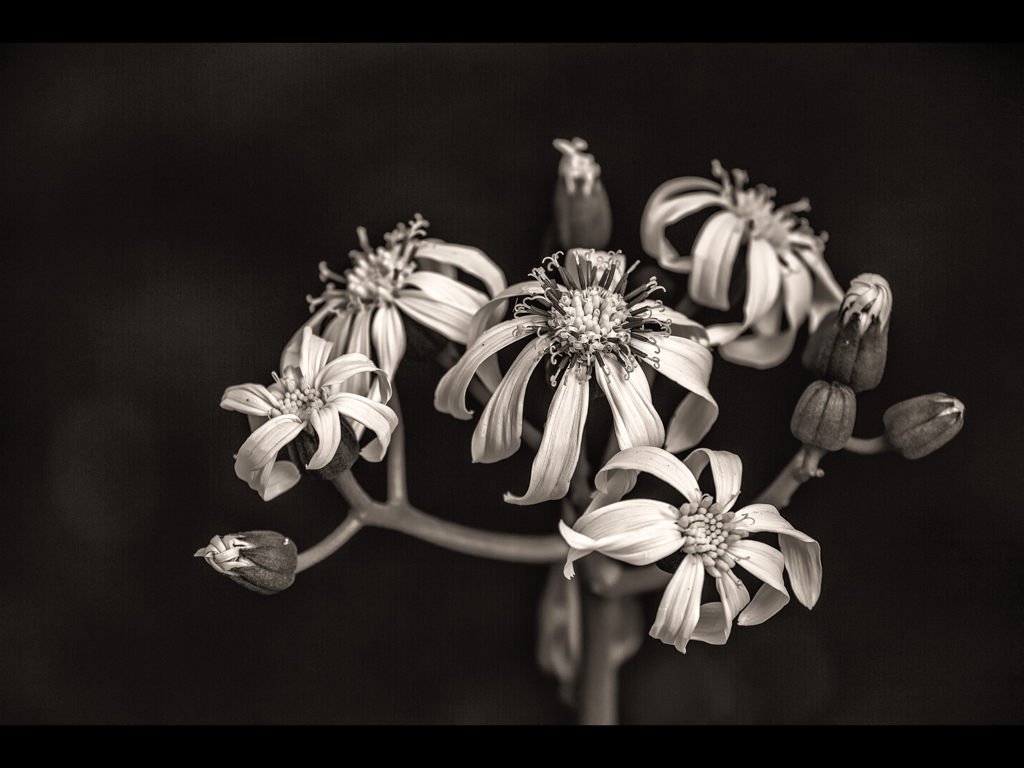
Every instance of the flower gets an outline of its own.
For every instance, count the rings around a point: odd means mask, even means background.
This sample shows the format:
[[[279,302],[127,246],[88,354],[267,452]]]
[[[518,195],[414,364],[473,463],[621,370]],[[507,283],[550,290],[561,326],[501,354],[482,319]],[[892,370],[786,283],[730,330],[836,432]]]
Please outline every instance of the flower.
[[[771,504],[753,504],[732,513],[741,485],[742,463],[736,454],[700,448],[682,461],[655,447],[636,447],[620,452],[596,475],[597,496],[572,528],[562,522],[559,529],[571,549],[563,573],[569,579],[574,575],[573,561],[595,551],[635,566],[657,563],[667,571],[676,566],[649,634],[684,652],[690,639],[723,645],[729,637],[733,618],[741,625],[757,625],[767,620],[788,603],[789,595],[783,582],[783,568],[789,571],[792,589],[801,603],[811,609],[819,598],[821,579],[820,547],[815,540],[792,527]],[[618,500],[632,488],[639,471],[647,472],[670,484],[688,500],[678,507],[665,502],[646,499]],[[733,570],[736,564],[764,582],[752,600]],[[721,601],[700,605],[705,573],[714,579]],[[701,493],[697,480],[708,463],[712,470],[716,496]],[[746,539],[752,532],[778,533],[781,552],[763,543]]]
[[[267,501],[292,487],[298,480],[298,471],[291,462],[276,462],[277,453],[304,431],[319,438],[319,446],[307,465],[308,470],[317,470],[326,467],[336,455],[343,433],[339,417],[343,416],[367,427],[378,436],[359,453],[367,460],[376,462],[382,459],[398,420],[391,408],[362,395],[342,390],[345,383],[360,374],[376,374],[385,401],[390,397],[390,387],[387,376],[364,355],[352,353],[328,361],[333,345],[314,335],[307,326],[303,331],[297,365],[284,368],[281,376],[273,374],[275,382],[269,388],[256,384],[245,384],[228,388],[222,398],[220,407],[248,414],[254,431],[241,447],[236,457],[235,472]],[[253,423],[253,419],[266,420],[262,423]]]
[[[330,270],[325,262],[320,262],[320,277],[328,286],[319,298],[306,297],[313,315],[303,327],[318,328],[323,321],[322,337],[334,344],[333,357],[348,353],[359,353],[374,359],[391,380],[406,350],[406,334],[400,312],[458,344],[467,344],[467,330],[475,311],[488,300],[488,295],[453,279],[455,266],[480,279],[492,297],[506,286],[503,271],[484,254],[475,248],[422,238],[429,223],[417,214],[407,227],[400,223],[385,239],[386,247],[370,248],[365,228],[356,229],[362,250],[351,250],[352,267],[339,274]],[[301,328],[285,349],[280,366],[295,365],[302,333]],[[346,391],[358,392],[366,388],[368,378],[363,374],[352,380]]]
[[[584,152],[588,146],[586,140],[576,137],[571,142],[563,139],[555,139],[553,145],[563,154],[558,167],[559,178],[554,197],[554,217],[558,239],[562,248],[605,248],[611,236],[611,212],[609,200],[600,177],[601,171],[592,154]]]
[[[717,159],[711,165],[721,184],[695,176],[670,180],[657,189],[648,202],[642,218],[641,233],[643,248],[666,269],[690,274],[689,297],[698,304],[724,311],[729,309],[729,287],[735,259],[742,243],[747,244],[747,285],[743,322],[711,326],[707,330],[712,346],[719,346],[722,357],[732,362],[757,368],[771,368],[785,360],[792,350],[796,333],[808,316],[812,334],[828,313],[838,308],[844,294],[822,257],[826,235],[815,236],[807,221],[793,214],[810,209],[807,199],[774,209],[775,190],[761,184],[755,189],[743,190],[748,175],[739,169],[733,170],[734,187]],[[722,208],[705,222],[694,242],[691,256],[681,257],[665,237],[665,227],[711,205]],[[784,311],[789,328],[780,330]],[[753,335],[740,338],[749,329]]]
[[[208,546],[197,551],[194,557],[202,557],[217,571],[228,576],[237,583],[253,591],[267,595],[277,593],[293,584],[297,565],[297,548],[293,541],[274,531],[250,531],[244,533],[213,537]]]
[[[661,288],[654,279],[624,296],[627,275],[621,255],[575,250],[564,268],[558,262],[559,253],[544,260],[548,270],[557,269],[563,283],[554,282],[542,267],[532,270],[533,280],[513,285],[480,308],[474,319],[466,354],[440,381],[435,393],[435,408],[465,421],[473,415],[465,406],[465,394],[474,373],[494,392],[473,435],[472,452],[473,462],[493,463],[514,454],[519,449],[525,388],[534,369],[546,355],[551,361],[550,383],[555,390],[543,436],[533,467],[530,487],[524,496],[505,495],[506,502],[524,505],[564,497],[578,460],[589,404],[589,382],[594,375],[610,404],[618,447],[666,444],[665,428],[652,403],[649,385],[638,363],[646,362],[690,391],[677,410],[668,429],[668,443],[683,449],[698,443],[717,418],[718,406],[708,390],[712,355],[698,341],[669,334],[673,319],[683,322],[682,330],[702,337],[703,330],[678,313],[671,312],[647,297]],[[525,336],[531,338],[503,379],[493,354]],[[487,329],[493,322],[496,305],[511,296],[526,296],[516,304],[514,318]]]

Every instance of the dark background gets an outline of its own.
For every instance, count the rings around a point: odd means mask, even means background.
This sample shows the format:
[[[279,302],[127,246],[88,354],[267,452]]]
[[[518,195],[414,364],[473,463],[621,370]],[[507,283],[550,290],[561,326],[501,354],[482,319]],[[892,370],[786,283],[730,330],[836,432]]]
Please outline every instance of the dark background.
[[[724,648],[693,643],[685,656],[650,638],[622,671],[621,716],[624,723],[1018,723],[1022,721],[1021,418],[1022,67],[1019,48],[950,46],[413,45],[39,46],[0,48],[0,246],[2,257],[4,542],[0,596],[0,720],[9,723],[571,723],[575,717],[534,663],[535,614],[545,568],[472,559],[387,531],[370,528],[274,598],[246,592],[191,556],[215,534],[270,527],[309,547],[340,523],[344,510],[333,487],[310,479],[268,504],[234,476],[232,457],[247,435],[245,418],[217,407],[225,386],[269,381],[284,343],[308,315],[304,295],[319,292],[318,261],[341,270],[361,224],[378,245],[384,232],[421,211],[436,237],[481,248],[517,282],[537,263],[559,158],[551,139],[583,136],[601,165],[615,215],[612,247],[650,263],[639,247],[639,218],[650,192],[671,177],[709,174],[713,157],[777,189],[780,204],[810,197],[812,226],[830,233],[826,257],[841,285],[865,270],[885,274],[895,294],[887,373],[879,389],[861,395],[856,435],[877,435],[884,408],[903,398],[941,390],[966,402],[966,426],[954,442],[921,461],[836,454],[824,459],[825,479],[804,486],[785,516],[822,543],[825,586],[813,613],[795,603],[761,627],[738,628]],[[457,422],[431,408],[438,365],[405,360],[397,378],[409,427],[412,500],[438,516],[493,530],[551,532],[558,505],[522,509],[501,503],[500,492],[527,488],[530,454],[485,467],[468,461],[473,422]],[[797,448],[787,423],[808,378],[795,357],[767,373],[737,367],[716,358],[710,386],[723,410],[704,445],[741,454],[747,500],[769,482]],[[356,475],[379,494],[383,473],[362,463]],[[649,628],[660,595],[648,595],[644,604]]]

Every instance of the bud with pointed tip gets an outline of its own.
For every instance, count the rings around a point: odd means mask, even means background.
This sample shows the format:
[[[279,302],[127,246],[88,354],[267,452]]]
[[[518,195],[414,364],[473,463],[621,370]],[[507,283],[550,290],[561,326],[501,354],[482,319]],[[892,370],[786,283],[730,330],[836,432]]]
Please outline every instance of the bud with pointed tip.
[[[820,378],[839,382],[850,387],[856,392],[873,389],[880,383],[886,362],[888,325],[892,306],[892,293],[887,281],[880,275],[865,273],[854,278],[835,319],[829,324],[822,324],[817,333],[824,336],[824,341],[813,339],[811,346],[820,345],[812,370]]]
[[[203,558],[217,571],[228,576],[237,583],[253,591],[266,595],[277,593],[289,587],[294,581],[297,564],[297,548],[293,541],[274,531],[250,531],[244,533],[213,537],[209,545],[197,551],[194,556]]]
[[[563,139],[555,139],[553,145],[564,154],[558,166],[559,175],[554,198],[554,215],[559,249],[566,251],[572,248],[591,248],[601,250],[606,249],[611,237],[611,211],[608,197],[600,178],[600,167],[595,161],[593,155],[585,152],[588,146],[586,141],[577,137],[570,142]]]
[[[893,405],[883,415],[886,440],[906,459],[917,459],[929,454],[950,441],[962,429],[965,405],[956,398],[942,393],[934,393],[913,398]]]

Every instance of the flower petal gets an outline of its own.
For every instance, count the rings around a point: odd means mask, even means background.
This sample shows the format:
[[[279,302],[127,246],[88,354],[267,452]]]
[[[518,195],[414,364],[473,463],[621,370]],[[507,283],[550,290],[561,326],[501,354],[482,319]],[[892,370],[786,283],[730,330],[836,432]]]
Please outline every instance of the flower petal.
[[[461,306],[424,295],[421,291],[405,290],[399,292],[395,302],[402,311],[413,319],[450,340],[460,344],[466,344],[468,340],[468,331],[476,310],[472,305]]]
[[[473,376],[481,365],[499,350],[522,338],[524,326],[536,323],[536,317],[522,317],[506,321],[485,332],[468,346],[465,354],[440,380],[435,391],[434,405],[437,410],[463,420],[471,419],[473,412],[465,409],[465,395]]]
[[[742,477],[742,460],[736,455],[729,452],[698,448],[691,453],[683,462],[691,470],[694,476],[698,479],[710,462],[715,488],[715,498],[722,506],[725,511],[730,511],[740,492]]]
[[[749,244],[747,261],[748,265],[747,287],[744,305],[744,324],[747,328],[752,325],[769,311],[775,303],[779,295],[781,287],[781,273],[779,258],[771,244],[761,238],[752,238]]]
[[[782,553],[763,543],[745,539],[730,545],[729,552],[743,568],[764,582],[751,604],[741,613],[738,622],[743,625],[750,625],[760,623],[768,619],[789,602],[789,596],[782,580],[782,574],[784,559]]]
[[[267,416],[271,408],[280,408],[280,403],[274,395],[263,385],[253,384],[245,384],[226,388],[219,407],[255,416]]]
[[[236,463],[236,475],[247,483],[251,489],[256,490],[264,501],[270,501],[288,490],[296,484],[300,478],[299,470],[291,461],[283,461],[268,462],[263,468],[252,471],[240,471]]]
[[[549,407],[548,418],[537,454],[533,463],[530,486],[523,496],[517,497],[510,493],[505,493],[504,500],[509,504],[528,505],[561,498],[568,492],[570,482],[578,461],[589,404],[589,380],[578,376],[576,370],[570,369],[565,371]],[[485,333],[481,340],[489,336]]]
[[[243,471],[248,472],[261,469],[274,459],[279,451],[293,439],[305,427],[305,422],[293,414],[285,414],[272,418],[252,433],[240,448],[236,458],[236,473]]]
[[[406,349],[406,332],[399,311],[393,306],[381,306],[373,317],[371,328],[371,336],[380,368],[387,374],[388,381],[392,381]]]
[[[303,333],[299,353],[299,368],[305,378],[312,383],[327,362],[333,345],[321,338],[313,334],[312,328],[307,325],[302,328]]]
[[[700,602],[705,570],[699,558],[688,554],[682,561],[667,587],[659,606],[655,622],[649,634],[667,644],[673,644],[679,650],[685,653],[686,646],[698,622],[700,615]]]
[[[348,343],[348,353],[354,353],[359,354],[369,359],[372,353],[371,346],[371,325],[374,308],[362,307],[354,313],[352,319],[352,326]],[[338,382],[335,386],[341,390],[358,394],[368,393],[371,382],[369,373],[360,373],[349,378]]]
[[[306,470],[318,470],[326,466],[334,457],[340,444],[341,430],[337,411],[329,405],[323,408],[311,410],[309,414],[310,424],[316,433],[319,441],[317,449],[306,466]]]
[[[710,345],[710,341],[706,330],[703,325],[672,308],[665,306],[661,306],[662,316],[671,322],[671,335],[692,340],[704,346]],[[642,306],[646,302],[642,302],[636,306]]]
[[[435,272],[425,271],[417,271],[408,276],[404,284],[418,288],[420,293],[435,300],[455,306],[470,308],[474,312],[490,300],[489,295],[462,283],[457,280]]]
[[[525,392],[532,373],[543,357],[547,344],[546,340],[538,337],[527,344],[499,384],[484,409],[472,439],[472,462],[492,463],[513,455],[520,447]]]
[[[691,392],[686,395],[677,407],[671,419],[667,430],[665,447],[669,452],[679,453],[700,442],[711,428],[717,419],[719,411],[718,405],[713,399],[709,400]]]
[[[697,480],[689,468],[677,458],[661,448],[645,446],[626,449],[618,453],[596,474],[595,485],[599,491],[606,492],[616,470],[628,470],[643,471],[653,475],[674,487],[690,502],[699,502],[702,496]]]
[[[665,447],[671,452],[679,452],[696,444],[705,436],[717,419],[719,409],[707,386],[711,374],[712,356],[709,350],[697,343],[688,339],[672,336],[658,339],[658,371],[690,391],[677,409],[669,425]],[[650,354],[640,342],[634,341],[633,346]]]
[[[787,592],[780,592],[767,584],[763,584],[755,595],[753,599],[745,610],[741,612],[737,620],[737,624],[743,626],[753,626],[763,623],[780,611],[789,602],[790,598]]]
[[[641,240],[644,251],[657,260],[662,267],[678,272],[688,272],[692,266],[692,259],[680,256],[664,235],[665,228],[709,205],[720,205],[724,202],[719,193],[721,188],[719,184],[699,177],[682,177],[665,182],[657,188],[648,201],[642,216],[641,229]],[[710,190],[689,194],[697,190]]]
[[[334,407],[340,415],[357,422],[373,432],[378,436],[361,450],[360,456],[368,461],[375,462],[381,461],[386,453],[392,434],[399,424],[397,414],[389,407],[377,401],[351,393],[338,393],[331,397],[327,404]]]
[[[716,645],[725,645],[731,632],[731,621],[727,620],[723,603],[719,602],[712,602],[700,606],[699,619],[690,639]]]
[[[354,312],[350,310],[346,310],[337,314],[326,323],[321,335],[324,340],[331,342],[333,346],[330,355],[331,360],[349,352],[347,348]]]
[[[728,209],[711,215],[698,234],[693,247],[693,267],[689,282],[689,297],[698,304],[724,311],[729,309],[729,288],[733,267],[740,243],[747,230],[748,222],[740,219]]]
[[[816,540],[796,529],[780,515],[775,507],[765,504],[753,504],[738,511],[736,515],[748,517],[752,522],[743,527],[752,532],[769,532],[778,534],[780,546],[790,578],[792,588],[799,602],[809,608],[813,608],[820,594],[822,575],[820,552],[820,546]]]
[[[357,353],[350,353],[333,360],[320,370],[313,382],[314,389],[325,387],[331,388],[333,394],[340,391],[351,391],[351,382],[358,377],[376,373],[382,398],[390,400],[390,383],[385,373],[381,370],[365,355]],[[362,390],[363,394],[369,390],[368,386]]]
[[[491,296],[498,294],[506,285],[504,273],[488,256],[478,249],[472,247],[447,243],[439,240],[429,238],[422,241],[416,251],[414,258],[431,260],[438,263],[452,265],[477,278],[483,282]]]
[[[836,280],[820,252],[814,246],[804,248],[794,248],[794,251],[815,275],[813,295],[810,311],[809,329],[812,334],[821,322],[830,312],[838,310],[844,297],[845,293]]]
[[[662,447],[665,440],[664,426],[652,402],[650,387],[643,371],[638,369],[629,374],[617,359],[609,355],[604,357],[605,366],[595,365],[595,373],[599,385],[606,395],[612,412],[616,440],[621,449],[642,445]]]
[[[732,620],[750,603],[750,596],[743,582],[730,570],[721,577],[716,579],[716,587],[724,608],[727,628],[726,637],[731,629]]]
[[[296,332],[286,346],[282,353],[279,370],[283,371],[288,367],[299,367],[299,353],[305,327],[316,328],[329,315],[335,312],[336,308],[346,303],[344,298],[338,297],[325,300],[322,305]],[[336,340],[328,338],[332,342]]]

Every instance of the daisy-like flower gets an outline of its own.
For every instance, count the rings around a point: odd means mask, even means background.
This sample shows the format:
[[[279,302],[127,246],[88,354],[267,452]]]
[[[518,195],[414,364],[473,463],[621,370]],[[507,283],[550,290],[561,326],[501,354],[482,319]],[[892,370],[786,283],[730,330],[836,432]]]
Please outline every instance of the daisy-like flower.
[[[685,177],[668,181],[656,190],[648,202],[642,218],[641,231],[643,249],[666,269],[689,274],[689,296],[697,304],[724,311],[729,309],[729,288],[734,263],[741,245],[747,245],[747,283],[743,322],[707,327],[712,346],[719,346],[722,357],[735,363],[763,369],[778,365],[791,353],[797,331],[807,317],[812,334],[827,314],[838,309],[844,294],[823,258],[825,234],[816,237],[806,220],[793,214],[809,210],[808,200],[774,208],[775,190],[762,184],[753,189],[743,189],[748,177],[744,171],[733,170],[733,184],[717,159],[711,165],[721,183],[697,177]],[[696,238],[690,256],[680,256],[665,237],[665,227],[708,207],[722,208],[705,222]],[[783,312],[789,327],[782,331]]]
[[[734,617],[739,625],[755,625],[766,621],[790,601],[783,579],[784,566],[789,573],[792,589],[803,606],[814,607],[820,592],[821,574],[820,547],[815,540],[792,527],[771,504],[754,504],[732,512],[741,485],[742,465],[738,455],[698,448],[683,462],[661,449],[641,446],[620,452],[596,475],[598,495],[572,528],[560,522],[560,531],[571,548],[563,574],[570,579],[574,574],[573,561],[595,551],[636,566],[655,563],[674,574],[663,596],[650,635],[684,652],[690,639],[721,645],[728,639]],[[687,501],[680,506],[648,499],[618,500],[633,487],[639,471],[651,473],[679,491]],[[734,571],[737,565],[764,582],[753,599]],[[705,575],[714,579],[721,601],[700,605]],[[712,470],[716,496],[701,493],[697,480],[708,463]],[[781,550],[747,538],[754,532],[778,533]]]
[[[364,355],[354,353],[338,357],[328,362],[333,345],[314,335],[307,326],[302,333],[297,365],[284,368],[281,375],[273,374],[274,383],[268,387],[256,384],[245,384],[228,388],[221,399],[221,408],[248,414],[253,432],[241,447],[236,457],[235,470],[238,477],[244,480],[267,501],[290,489],[299,479],[298,469],[289,461],[275,461],[279,452],[303,431],[318,438],[318,446],[306,468],[315,471],[326,467],[335,456],[343,436],[340,418],[349,419],[370,429],[377,435],[359,454],[368,461],[379,462],[383,457],[399,419],[392,409],[375,400],[344,390],[344,385],[354,377],[361,375],[375,375],[384,401],[390,397],[390,386],[387,376]]]
[[[700,337],[704,329],[649,298],[659,287],[655,279],[625,294],[627,274],[621,254],[573,250],[564,267],[558,263],[559,253],[545,260],[546,267],[533,270],[533,280],[513,285],[482,306],[474,318],[466,354],[439,382],[435,395],[435,408],[463,420],[473,416],[465,406],[465,394],[474,373],[493,391],[471,441],[473,462],[492,463],[513,455],[520,445],[524,396],[532,372],[545,356],[550,360],[550,383],[555,389],[542,439],[534,464],[529,488],[523,496],[505,495],[506,502],[525,505],[564,497],[576,466],[589,406],[589,389],[592,376],[607,396],[619,447],[666,444],[665,426],[652,404],[649,384],[639,364],[645,362],[689,390],[669,426],[669,443],[688,448],[700,441],[717,418],[718,407],[707,387],[713,357],[699,342],[673,334],[672,321],[682,321],[681,331]],[[524,337],[529,341],[503,379],[494,353]],[[510,296],[525,296],[516,304],[514,318],[491,327],[497,305]],[[556,283],[547,273],[554,269],[562,280]]]
[[[325,262],[320,262],[320,277],[328,286],[319,298],[306,297],[313,315],[304,326],[317,330],[323,325],[321,336],[334,344],[333,358],[348,353],[359,353],[376,360],[383,371],[392,379],[406,350],[406,335],[401,313],[457,343],[466,344],[470,321],[478,308],[488,301],[488,295],[454,279],[455,267],[481,280],[492,297],[506,286],[503,271],[478,249],[424,238],[428,223],[417,213],[408,227],[402,224],[385,237],[386,247],[371,248],[364,228],[357,229],[361,250],[351,250],[350,256],[353,266],[340,274],[330,270]],[[286,348],[280,366],[295,365],[302,333],[300,328]],[[368,378],[364,375],[352,379],[349,391],[358,392],[365,388]]]

